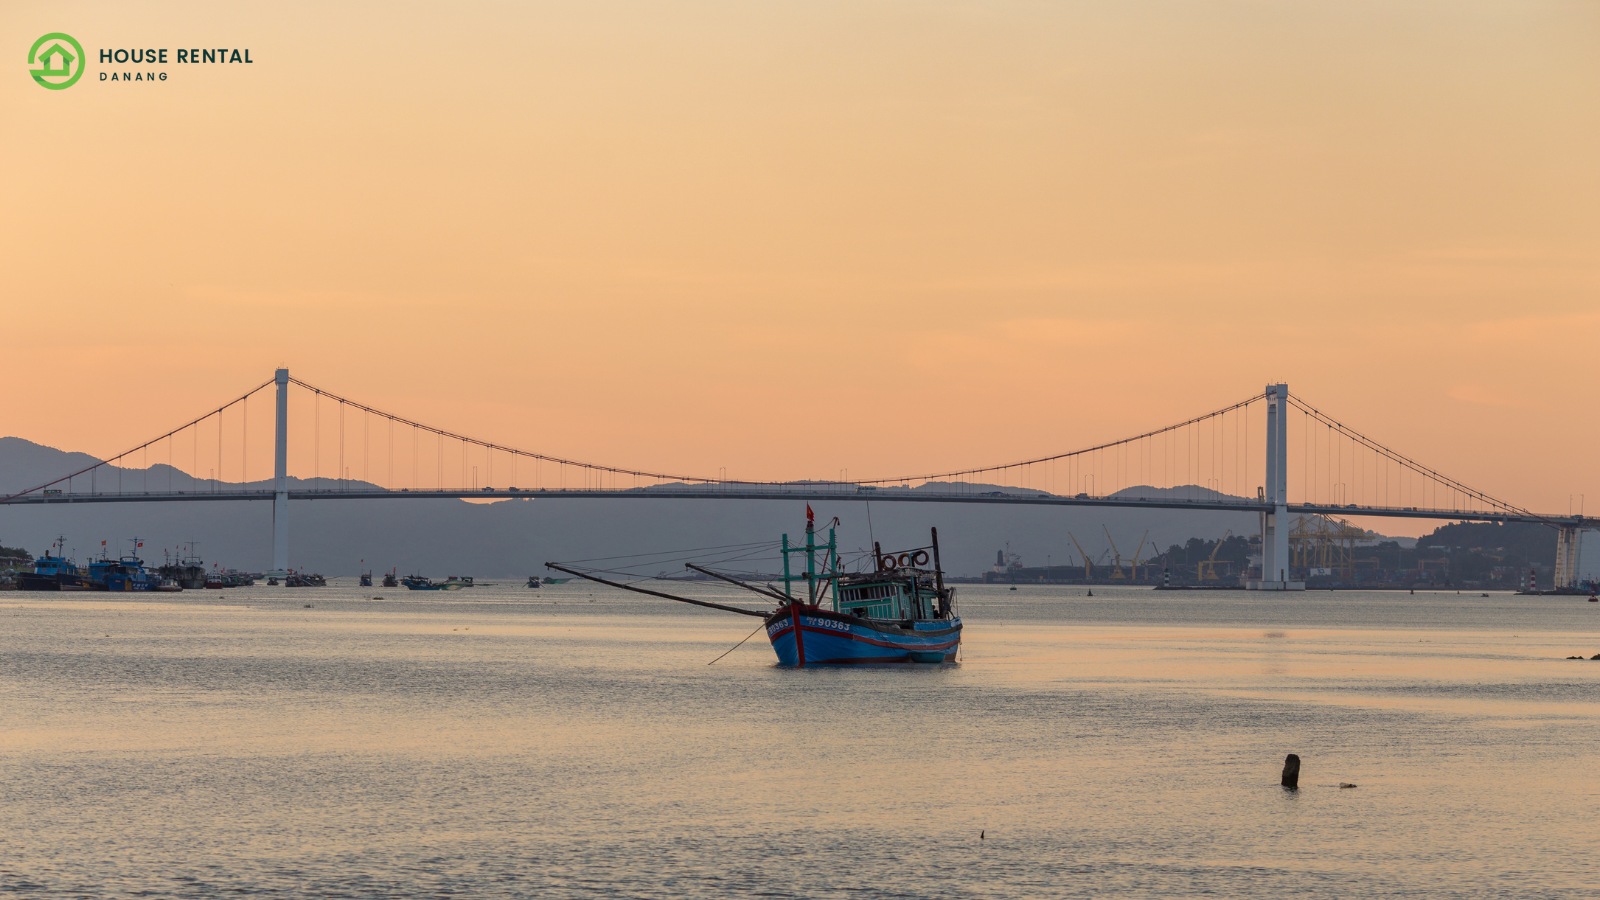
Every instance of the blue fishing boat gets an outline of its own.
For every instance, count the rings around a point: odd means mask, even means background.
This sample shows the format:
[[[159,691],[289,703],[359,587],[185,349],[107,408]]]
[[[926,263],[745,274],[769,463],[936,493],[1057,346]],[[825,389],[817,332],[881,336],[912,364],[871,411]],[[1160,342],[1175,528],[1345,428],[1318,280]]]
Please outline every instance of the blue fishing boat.
[[[34,571],[30,573],[18,573],[16,577],[18,589],[38,591],[80,591],[89,590],[90,586],[74,560],[65,557],[64,539],[63,535],[51,547],[52,552],[37,557],[34,562]]]
[[[955,589],[945,584],[940,560],[937,529],[931,529],[930,545],[887,554],[874,542],[870,569],[845,572],[839,555],[835,523],[828,528],[826,543],[818,543],[813,512],[808,504],[804,544],[792,545],[787,534],[781,539],[783,589],[750,582],[694,564],[686,564],[688,569],[741,587],[778,602],[770,613],[673,595],[625,584],[550,562],[547,567],[598,582],[667,599],[764,618],[766,633],[781,666],[953,662],[959,654],[962,624],[956,609]],[[803,558],[804,572],[794,572],[793,557]]]
[[[874,543],[872,570],[854,573],[841,571],[835,528],[829,526],[827,544],[817,544],[812,512],[808,507],[804,546],[791,546],[787,534],[782,538],[784,590],[787,599],[767,619],[766,632],[781,665],[790,666],[916,662],[937,663],[954,661],[959,651],[962,623],[955,611],[955,589],[944,585],[936,529],[932,529],[930,546],[886,554]],[[790,557],[803,554],[806,568],[802,576],[793,575]],[[796,591],[798,581],[804,593]]]
[[[154,590],[159,584],[159,579],[152,579],[144,567],[142,559],[129,554],[118,559],[104,558],[90,562],[88,579],[92,590],[119,592],[146,592]]]

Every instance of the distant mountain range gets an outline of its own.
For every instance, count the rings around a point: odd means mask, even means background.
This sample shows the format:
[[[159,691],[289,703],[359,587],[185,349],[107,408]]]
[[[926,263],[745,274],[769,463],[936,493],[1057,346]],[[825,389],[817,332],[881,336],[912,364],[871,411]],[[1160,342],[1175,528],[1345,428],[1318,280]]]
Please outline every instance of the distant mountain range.
[[[290,561],[295,569],[350,576],[364,565],[370,570],[505,579],[545,573],[543,562],[731,545],[802,534],[804,509],[801,500],[763,501],[668,499],[568,499],[545,495],[497,502],[421,499],[291,502],[290,507]],[[925,544],[929,525],[939,528],[946,570],[955,575],[976,575],[989,569],[1006,546],[1031,567],[1080,559],[1068,531],[1094,556],[1107,547],[1106,529],[1127,558],[1146,532],[1157,550],[1191,538],[1253,533],[1259,525],[1256,513],[1090,508],[1019,507],[1010,505],[840,501],[823,495],[811,500],[819,522],[840,518],[840,541],[848,549],[869,549],[874,538],[887,549]],[[200,557],[227,567],[264,572],[271,563],[271,504],[263,501],[0,506],[0,544],[40,551],[62,534],[81,559],[99,551],[103,539],[113,553],[128,552],[131,538],[142,539],[147,562],[196,540]],[[0,437],[0,493],[19,491],[94,463],[94,457],[43,446],[18,437]],[[144,468],[105,468],[95,477],[103,490],[120,481],[124,490],[204,490],[213,484],[160,463]],[[1223,497],[1208,489],[1131,487],[1118,496]],[[1005,486],[967,484],[968,492],[1043,493]],[[294,487],[334,488],[338,481],[292,479]],[[926,488],[884,488],[873,495],[882,498],[896,491],[951,488],[947,485]],[[663,555],[661,570],[679,574],[682,565]],[[271,487],[266,482],[223,483],[220,488]]]

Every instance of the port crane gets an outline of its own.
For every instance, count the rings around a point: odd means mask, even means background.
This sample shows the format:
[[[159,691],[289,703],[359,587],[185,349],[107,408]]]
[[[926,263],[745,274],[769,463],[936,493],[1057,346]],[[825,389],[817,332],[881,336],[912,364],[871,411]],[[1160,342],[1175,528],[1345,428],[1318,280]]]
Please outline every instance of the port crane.
[[[1076,539],[1074,535],[1069,530],[1068,534],[1071,541],[1083,558],[1084,562],[1084,580],[1086,584],[1093,581],[1093,564],[1090,556]]]
[[[1102,532],[1106,532],[1106,540],[1110,545],[1110,552],[1116,561],[1115,566],[1109,576],[1120,582],[1129,576],[1122,569],[1122,552],[1117,547],[1117,542],[1110,535],[1110,529],[1105,525],[1101,525]],[[1144,532],[1144,538],[1139,538],[1139,549],[1133,552],[1133,564],[1130,568],[1133,572],[1133,581],[1139,581],[1139,552],[1144,551],[1144,541],[1150,536],[1150,532]]]
[[[1216,542],[1208,558],[1197,563],[1197,579],[1202,582],[1215,581],[1219,580],[1216,571],[1216,558],[1219,551],[1224,542],[1232,537],[1231,529],[1226,532],[1224,537]]]
[[[1141,556],[1144,547],[1149,541],[1148,528],[1144,533],[1134,553],[1131,566],[1131,573],[1134,580],[1139,580],[1139,567],[1142,561]],[[1154,543],[1150,544],[1154,549]],[[1144,574],[1148,577],[1148,571]]]

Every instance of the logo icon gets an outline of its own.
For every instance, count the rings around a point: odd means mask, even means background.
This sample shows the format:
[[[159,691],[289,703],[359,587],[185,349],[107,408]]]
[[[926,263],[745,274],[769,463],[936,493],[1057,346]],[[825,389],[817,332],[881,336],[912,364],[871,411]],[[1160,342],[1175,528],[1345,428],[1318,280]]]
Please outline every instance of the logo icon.
[[[68,34],[57,32],[47,34],[35,41],[29,53],[28,60],[32,77],[40,86],[53,90],[60,90],[70,87],[78,81],[83,72],[85,64],[84,52],[79,42]]]

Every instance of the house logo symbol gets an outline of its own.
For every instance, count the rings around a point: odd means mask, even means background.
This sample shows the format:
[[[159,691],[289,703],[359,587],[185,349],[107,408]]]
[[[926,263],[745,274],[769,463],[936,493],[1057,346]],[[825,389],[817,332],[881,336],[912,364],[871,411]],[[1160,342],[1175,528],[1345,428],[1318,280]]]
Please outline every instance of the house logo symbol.
[[[47,34],[35,41],[29,53],[28,60],[32,77],[40,86],[53,90],[60,90],[70,87],[79,80],[85,68],[85,54],[79,42],[68,34],[56,32]]]

